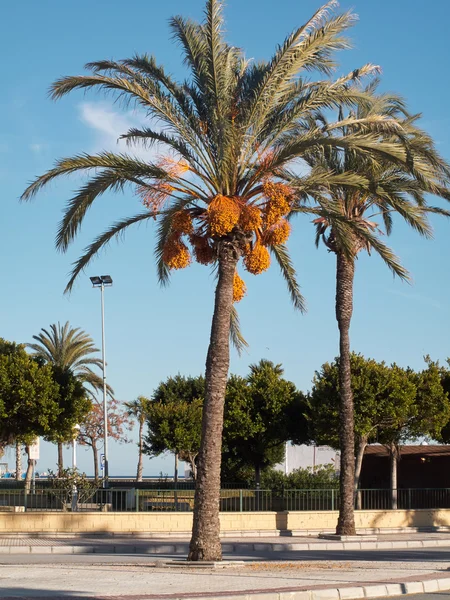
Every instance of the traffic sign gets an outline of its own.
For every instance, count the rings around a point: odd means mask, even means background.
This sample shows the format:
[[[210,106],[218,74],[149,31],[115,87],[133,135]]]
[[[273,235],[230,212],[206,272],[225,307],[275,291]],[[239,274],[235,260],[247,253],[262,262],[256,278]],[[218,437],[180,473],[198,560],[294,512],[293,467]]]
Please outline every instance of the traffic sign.
[[[40,438],[38,437],[34,440],[33,444],[29,445],[29,459],[32,460],[38,460],[40,455]]]

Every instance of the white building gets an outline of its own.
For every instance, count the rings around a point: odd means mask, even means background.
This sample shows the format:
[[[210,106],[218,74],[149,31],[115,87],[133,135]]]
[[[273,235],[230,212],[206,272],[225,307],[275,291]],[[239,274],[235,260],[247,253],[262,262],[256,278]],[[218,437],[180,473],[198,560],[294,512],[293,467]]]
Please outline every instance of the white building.
[[[287,474],[291,473],[293,470],[301,468],[311,468],[312,470],[321,465],[326,465],[330,464],[334,465],[336,471],[339,471],[339,452],[328,446],[316,446],[302,445],[296,446],[288,442],[286,445],[285,458],[285,462],[275,466],[275,469],[284,471]]]

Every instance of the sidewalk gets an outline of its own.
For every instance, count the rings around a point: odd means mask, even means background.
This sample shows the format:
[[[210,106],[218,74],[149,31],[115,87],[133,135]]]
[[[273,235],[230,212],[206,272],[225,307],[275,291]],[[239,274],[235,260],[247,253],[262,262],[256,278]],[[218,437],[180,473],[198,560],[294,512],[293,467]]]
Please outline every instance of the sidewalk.
[[[388,563],[369,562],[359,563],[330,561],[323,563],[310,562],[252,563],[230,567],[219,570],[207,569],[162,567],[156,562],[151,562],[141,558],[141,563],[127,563],[125,558],[121,563],[85,563],[22,565],[0,565],[0,597],[4,600],[23,598],[46,598],[54,600],[80,599],[113,600],[304,600],[348,600],[450,590],[450,579],[447,567],[440,562]]]
[[[124,536],[31,537],[0,534],[0,596],[2,600],[45,598],[53,600],[158,600],[349,600],[450,590],[450,532],[435,533],[407,533],[379,535],[377,542],[338,542],[309,537],[243,538],[223,540],[224,560],[219,566],[191,563],[184,565],[181,557],[187,554],[188,538],[173,540]]]
[[[101,534],[97,535],[63,536],[31,536],[12,534],[0,534],[0,554],[74,554],[83,553],[111,554],[187,555],[189,537],[166,538],[144,537],[131,535],[124,536]],[[246,554],[254,552],[270,552],[349,550],[375,550],[450,547],[450,531],[440,533],[415,533],[377,534],[377,541],[350,541],[344,542],[325,540],[310,536],[238,538],[223,538],[222,545],[224,554]]]

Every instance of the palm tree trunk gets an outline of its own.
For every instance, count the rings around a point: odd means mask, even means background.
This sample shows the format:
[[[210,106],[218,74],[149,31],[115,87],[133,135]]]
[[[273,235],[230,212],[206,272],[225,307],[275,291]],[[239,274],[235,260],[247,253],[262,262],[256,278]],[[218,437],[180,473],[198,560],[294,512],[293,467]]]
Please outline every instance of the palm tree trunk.
[[[143,478],[143,437],[144,421],[140,418],[139,425],[139,453],[138,460],[137,471],[136,482],[142,482]]]
[[[205,384],[205,400],[203,410],[201,445],[198,459],[192,534],[188,559],[192,561],[217,561],[223,559],[220,538],[219,504],[220,498],[220,479],[224,402],[229,366],[229,341],[230,323],[233,300],[233,280],[238,257],[234,248],[224,241],[219,250],[219,273],[215,296],[215,302],[210,341],[206,363]]]
[[[355,467],[355,473],[354,486],[356,498],[356,506],[358,510],[361,510],[362,506],[361,492],[358,491],[363,460],[364,454],[368,441],[368,436],[361,436],[359,440],[357,449]]]
[[[58,477],[62,477],[64,467],[63,456],[63,444],[59,441],[57,445],[58,449]]]
[[[348,258],[343,254],[337,251],[336,296],[336,316],[338,323],[340,336],[339,341],[340,349],[339,372],[340,403],[339,418],[339,430],[341,457],[340,462],[340,500],[339,517],[336,531],[337,535],[356,535],[354,516],[354,480],[355,472],[354,415],[353,396],[351,384],[350,347],[349,331],[353,307],[354,260]]]
[[[98,459],[98,455],[97,451],[96,442],[93,442],[92,445],[94,464],[94,476],[96,483],[98,480],[99,476]]]
[[[22,468],[22,445],[20,442],[16,442],[16,474],[15,478],[17,481],[21,480]]]

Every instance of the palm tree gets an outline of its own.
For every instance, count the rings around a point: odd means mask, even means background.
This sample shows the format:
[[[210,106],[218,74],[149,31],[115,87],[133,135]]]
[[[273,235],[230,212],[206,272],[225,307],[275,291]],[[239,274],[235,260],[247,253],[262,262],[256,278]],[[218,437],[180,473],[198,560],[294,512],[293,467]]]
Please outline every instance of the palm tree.
[[[143,470],[143,434],[147,413],[147,405],[149,401],[148,399],[142,396],[138,396],[136,400],[129,402],[125,402],[124,405],[126,408],[126,413],[128,417],[132,417],[137,420],[139,424],[138,443],[138,460],[136,480],[138,482],[142,482]]]
[[[92,368],[97,367],[102,369],[102,360],[95,356],[99,351],[90,336],[79,328],[72,328],[68,321],[63,325],[59,324],[51,324],[48,330],[43,328],[38,335],[32,337],[38,343],[31,343],[27,345],[33,351],[32,356],[52,365],[63,381],[67,375],[73,375],[83,386],[87,386],[86,390],[92,397],[94,392],[103,388],[103,379]],[[68,439],[58,439],[58,469],[60,474],[63,470],[63,445]]]
[[[146,210],[114,223],[88,246],[74,266],[66,290],[70,291],[76,278],[102,248],[132,225],[155,218],[159,223],[156,252],[160,283],[167,284],[171,270],[187,267],[194,258],[198,263],[216,266],[217,284],[207,360],[201,448],[199,454],[190,560],[221,560],[219,509],[221,448],[225,389],[229,366],[229,338],[242,347],[233,303],[245,295],[245,285],[235,270],[241,258],[248,273],[259,274],[270,266],[270,251],[281,268],[295,308],[303,310],[303,301],[285,244],[291,231],[286,218],[294,201],[325,183],[323,177],[307,174],[295,191],[289,186],[292,165],[310,148],[330,145],[391,154],[405,161],[405,152],[398,142],[381,143],[378,135],[329,137],[319,130],[299,135],[298,125],[316,110],[344,105],[351,106],[365,98],[365,93],[351,83],[377,69],[369,64],[336,80],[310,81],[309,71],[329,75],[335,66],[333,52],[350,46],[343,32],[356,21],[353,13],[332,14],[338,2],[331,0],[285,40],[269,62],[251,63],[240,50],[225,43],[222,0],[207,0],[203,24],[178,16],[169,21],[173,36],[180,45],[191,77],[179,85],[152,56],[142,55],[119,61],[104,60],[87,64],[88,75],[63,77],[54,83],[50,93],[55,100],[74,90],[98,88],[143,108],[150,121],[146,128],[130,130],[121,137],[131,144],[155,145],[166,154],[151,162],[130,155],[107,152],[84,154],[59,160],[55,167],[34,181],[21,197],[27,201],[55,178],[82,171],[91,175],[69,202],[59,228],[55,245],[64,252],[77,234],[90,206],[105,192],[133,188],[141,198]]]
[[[393,214],[397,214],[420,235],[431,237],[432,231],[427,217],[428,213],[439,213],[449,216],[449,212],[427,205],[425,194],[430,193],[450,200],[450,167],[438,154],[430,137],[416,126],[417,116],[409,117],[402,99],[394,95],[376,95],[377,80],[365,90],[374,96],[371,102],[360,106],[349,114],[347,124],[340,110],[338,125],[328,122],[324,114],[317,113],[307,125],[309,129],[319,127],[329,135],[348,135],[350,131],[366,132],[365,122],[378,119],[395,119],[400,129],[392,131],[395,138],[400,134],[409,154],[406,165],[382,156],[376,157],[349,149],[340,149],[336,147],[318,148],[306,151],[304,158],[313,172],[331,173],[336,177],[343,176],[347,183],[351,172],[356,178],[350,185],[331,182],[328,194],[317,197],[318,204],[311,209],[300,209],[319,215],[313,222],[316,228],[316,246],[322,240],[328,250],[336,255],[336,317],[339,329],[340,358],[339,363],[341,468],[340,473],[340,508],[337,533],[343,535],[355,535],[354,505],[355,457],[353,399],[351,384],[351,354],[349,332],[353,308],[353,287],[356,259],[361,251],[376,252],[395,275],[408,280],[408,273],[393,253],[379,238],[383,233],[376,217],[381,217],[386,235],[392,232]]]

